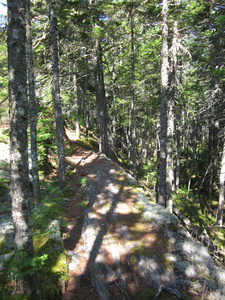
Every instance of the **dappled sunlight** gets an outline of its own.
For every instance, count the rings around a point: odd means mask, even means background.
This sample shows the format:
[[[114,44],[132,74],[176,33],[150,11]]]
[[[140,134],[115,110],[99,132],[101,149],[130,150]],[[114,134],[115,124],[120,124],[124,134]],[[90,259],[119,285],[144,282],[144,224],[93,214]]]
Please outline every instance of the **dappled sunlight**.
[[[125,215],[133,213],[136,214],[134,213],[138,214],[139,213],[138,209],[134,206],[132,206],[128,204],[123,202],[119,202],[117,205],[116,209],[115,210],[116,213],[119,213]]]
[[[73,252],[68,254],[71,259],[69,266],[69,278],[67,290],[64,296],[66,300],[76,299],[81,294],[85,296],[88,290],[92,290],[93,299],[105,298],[120,299],[152,299],[157,295],[161,294],[167,299],[179,298],[186,300],[186,296],[194,300],[206,295],[210,291],[199,288],[199,281],[205,280],[212,275],[209,255],[201,245],[200,249],[179,227],[178,220],[161,206],[151,202],[146,198],[142,190],[130,176],[126,176],[125,172],[110,160],[97,154],[85,155],[78,151],[79,155],[82,159],[82,163],[78,158],[74,160],[78,163],[73,165],[75,171],[74,178],[82,177],[82,190],[85,194],[79,193],[68,206],[73,220],[82,215],[79,222],[73,225],[68,232],[68,238],[64,242]],[[83,202],[83,196],[88,202],[86,206],[78,206],[79,201]]]
[[[149,237],[149,233],[150,225],[145,223],[141,222],[140,213],[134,202],[134,198],[132,194],[132,190],[126,186],[125,177],[120,175],[119,179],[119,183],[115,184],[115,179],[105,179],[103,174],[103,183],[101,182],[102,172],[87,174],[88,183],[91,188],[87,189],[91,198],[94,196],[95,201],[90,200],[91,208],[86,211],[84,219],[85,224],[82,229],[82,241],[84,244],[84,255],[87,261],[81,259],[83,268],[89,267],[93,276],[100,273],[97,265],[101,264],[102,274],[106,282],[114,285],[114,289],[117,288],[114,292],[118,295],[127,293],[135,295],[138,291],[142,283],[138,282],[137,267],[135,268],[135,257],[139,255],[147,254],[152,245],[156,242],[156,237]],[[109,170],[109,175],[118,175],[114,168]],[[81,272],[75,271],[79,269],[75,267],[74,276],[81,276]],[[97,191],[96,195],[93,194]]]
[[[101,166],[89,172],[86,176],[86,180],[83,186],[85,191],[89,198],[89,205],[84,214],[84,223],[82,227],[82,240],[79,241],[83,244],[83,253],[78,252],[75,246],[74,251],[81,257],[80,261],[71,273],[74,275],[74,282],[76,282],[76,276],[86,276],[78,270],[82,264],[84,272],[90,271],[90,277],[106,278],[100,285],[103,290],[108,290],[112,293],[110,286],[104,285],[107,283],[114,286],[114,293],[119,297],[130,295],[137,296],[140,286],[144,286],[138,270],[137,259],[138,256],[150,256],[161,253],[160,247],[166,248],[166,244],[163,239],[157,240],[157,232],[152,233],[153,228],[150,224],[145,222],[141,217],[139,209],[135,203],[135,196],[134,189],[130,187],[123,174],[118,176],[117,170],[108,165],[103,162]],[[93,283],[98,293],[102,293],[94,279]]]

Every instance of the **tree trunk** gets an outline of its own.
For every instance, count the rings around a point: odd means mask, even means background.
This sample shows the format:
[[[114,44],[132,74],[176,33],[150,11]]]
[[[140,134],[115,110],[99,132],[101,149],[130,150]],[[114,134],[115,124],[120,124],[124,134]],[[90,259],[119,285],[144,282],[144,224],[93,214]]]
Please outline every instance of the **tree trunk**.
[[[173,35],[171,56],[171,61],[172,69],[170,75],[171,75],[170,84],[170,91],[168,99],[167,112],[168,115],[167,120],[167,191],[166,206],[168,210],[172,213],[173,210],[172,193],[174,189],[174,176],[173,155],[173,151],[174,129],[174,118],[175,120],[174,111],[174,102],[176,86],[177,68],[177,60],[178,52],[177,54],[178,46],[178,35],[179,37],[178,28],[178,21],[175,20],[173,27]],[[179,1],[176,1],[176,4],[179,4]]]
[[[220,180],[219,197],[219,201],[217,215],[216,220],[220,227],[221,226],[223,225],[224,203],[224,199],[225,189],[225,142],[223,145],[223,149],[221,165],[220,176]]]
[[[90,88],[90,75],[88,72],[85,74],[84,87],[84,91],[82,100],[83,100],[82,104],[83,118],[83,122],[85,125],[86,133],[87,137],[89,135],[90,123],[90,110],[91,112],[90,105],[90,96],[88,92]],[[88,66],[89,62],[89,58],[88,55],[85,55],[85,62]],[[88,47],[88,45],[85,46]],[[86,52],[85,54],[87,54]]]
[[[51,38],[52,58],[52,95],[54,102],[55,117],[57,142],[59,166],[58,173],[59,171],[59,180],[60,188],[63,189],[66,183],[65,180],[65,163],[64,144],[63,133],[62,114],[61,99],[60,92],[59,69],[58,46],[57,18],[56,15],[56,0],[51,0],[50,3],[50,34]]]
[[[137,140],[136,133],[136,103],[135,86],[134,88],[135,80],[135,56],[134,35],[134,30],[133,17],[133,13],[131,10],[130,14],[130,18],[131,36],[131,118],[130,122],[131,122],[130,126],[131,138],[131,151],[132,167],[133,177],[136,178],[137,176],[137,168],[136,149],[136,138]]]
[[[172,198],[172,192],[174,180],[173,165],[173,144],[174,124],[174,116],[172,99],[171,98],[168,104],[168,117],[167,136],[167,163],[166,161],[167,168],[166,166],[167,177],[166,182],[167,180],[166,202],[166,207],[172,214],[172,205],[173,207]]]
[[[158,203],[166,207],[167,191],[167,185],[166,181],[167,177],[166,169],[167,163],[167,151],[166,147],[167,133],[167,113],[168,91],[168,75],[169,69],[168,54],[169,56],[168,49],[168,4],[167,0],[163,0],[163,6],[162,13],[163,17],[162,30],[162,48],[161,83],[161,103],[160,122],[159,149],[158,175]]]
[[[112,158],[113,156],[113,152],[110,143],[110,137],[108,119],[107,102],[105,92],[104,77],[103,72],[102,55],[102,51],[100,42],[97,38],[94,42],[94,71],[95,89],[97,109],[97,116],[100,135],[100,141],[99,150],[105,153],[108,157]]]
[[[113,150],[113,143],[109,125],[109,121],[107,103],[105,89],[104,74],[103,70],[102,53],[101,40],[101,36],[95,36],[93,40],[93,55],[94,75],[95,91],[97,111],[97,119],[99,130],[100,140],[99,147],[99,151],[101,151],[111,158],[116,158],[115,154]],[[97,4],[98,6],[98,0],[90,0],[90,5],[94,8],[96,12],[93,18],[94,25],[93,26],[93,30],[98,29],[99,14]]]
[[[73,78],[74,86],[74,105],[75,121],[75,133],[76,139],[79,139],[80,138],[80,134],[79,119],[79,111],[78,98],[79,100],[78,92],[77,77],[75,71],[74,72]]]
[[[27,82],[26,44],[26,0],[8,0],[8,59],[9,81],[10,115],[11,126],[10,139],[10,163],[11,177],[10,188],[12,203],[12,215],[15,233],[15,245],[16,251],[20,250],[26,253],[29,257],[33,257],[34,252],[33,247],[33,237],[30,218],[29,185],[28,166],[28,138],[27,134],[28,120]],[[32,289],[30,278],[25,277],[21,281],[24,294],[30,294]]]
[[[33,61],[32,46],[32,37],[30,19],[30,1],[27,1],[26,11],[26,15],[27,43],[27,48],[28,76],[29,98],[29,106],[30,128],[31,150],[31,155],[32,169],[31,167],[32,181],[33,195],[36,208],[40,203],[40,187],[38,169],[38,165],[37,142],[37,132],[36,128],[37,124],[36,105],[35,86],[34,75]]]
[[[181,140],[180,142],[181,137],[179,121],[180,121],[180,117],[177,116],[176,121],[177,121],[175,126],[176,126],[176,159],[175,179],[175,190],[176,192],[178,188],[179,190],[180,184],[180,165],[181,147]]]
[[[209,140],[208,144],[209,150],[209,175],[208,196],[208,204],[211,206],[214,191],[217,184],[217,180],[219,161],[219,150],[218,152],[220,141],[219,134],[220,128],[220,124],[218,116],[219,114],[219,108],[218,101],[217,99],[218,95],[213,95],[211,101],[211,112],[209,116]],[[211,80],[213,81],[212,86],[216,86],[215,80]]]

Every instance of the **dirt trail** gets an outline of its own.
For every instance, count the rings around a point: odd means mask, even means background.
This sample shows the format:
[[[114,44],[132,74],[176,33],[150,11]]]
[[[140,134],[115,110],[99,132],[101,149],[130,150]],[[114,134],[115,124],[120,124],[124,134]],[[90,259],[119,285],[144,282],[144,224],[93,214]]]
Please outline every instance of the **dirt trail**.
[[[134,203],[134,198],[132,194],[132,187],[129,186],[120,169],[117,165],[98,154],[87,151],[80,148],[71,156],[66,159],[76,171],[72,186],[75,192],[72,198],[67,203],[67,210],[65,220],[69,223],[64,234],[64,242],[67,250],[73,251],[74,255],[69,252],[75,264],[71,263],[70,278],[66,291],[64,294],[64,299],[97,299],[102,298],[109,299],[131,299],[130,292],[134,295],[139,292],[144,282],[138,282],[138,276],[135,271],[131,266],[129,251],[135,243],[145,240],[145,247],[152,239],[144,238],[149,232],[149,225],[142,223],[138,210]],[[85,185],[83,185],[83,189],[75,184],[80,177],[85,177],[89,184],[89,191],[88,187],[84,196]],[[138,222],[141,229],[141,234],[133,232],[132,243],[128,227],[136,226]],[[81,206],[89,194],[89,203],[84,207]],[[94,282],[97,277],[98,282]],[[85,224],[84,217],[87,223]]]
[[[63,299],[67,300],[80,299],[99,299],[103,300],[114,299],[198,299],[224,299],[225,291],[223,287],[225,283],[225,272],[217,268],[210,256],[202,245],[193,240],[178,223],[177,219],[160,206],[156,204],[150,203],[136,183],[125,171],[112,161],[101,155],[79,148],[74,154],[67,158],[74,172],[70,187],[74,192],[73,196],[66,201],[66,212],[65,219],[68,223],[63,235],[65,247],[71,260],[69,267],[69,280],[63,292]],[[77,182],[84,178],[82,186]]]
[[[89,284],[83,288],[80,286],[79,281],[80,276],[84,273],[87,265],[87,261],[84,257],[82,248],[81,233],[83,221],[83,215],[85,208],[85,198],[82,190],[78,182],[79,178],[84,176],[88,174],[89,170],[96,164],[97,155],[93,154],[89,151],[80,148],[71,156],[67,158],[67,162],[68,161],[71,167],[75,172],[73,179],[70,186],[74,191],[73,196],[66,203],[66,214],[64,218],[68,225],[64,230],[64,244],[66,249],[75,253],[79,259],[79,264],[77,264],[75,268],[69,272],[69,278],[68,285],[65,290],[62,297],[66,300],[77,299],[86,299],[87,296],[90,300],[98,298],[94,295],[96,294],[90,295],[93,291],[93,288],[90,288]],[[85,166],[83,163],[84,159],[90,166]]]

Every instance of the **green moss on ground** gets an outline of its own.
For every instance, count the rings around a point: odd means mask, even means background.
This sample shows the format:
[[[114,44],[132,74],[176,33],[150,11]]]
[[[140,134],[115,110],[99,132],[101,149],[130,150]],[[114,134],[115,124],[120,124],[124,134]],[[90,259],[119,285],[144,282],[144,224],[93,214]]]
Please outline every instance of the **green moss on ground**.
[[[213,242],[221,249],[225,249],[225,234],[223,228],[214,227],[214,224],[216,224],[216,213],[217,205],[212,205],[211,209],[215,209],[210,213],[207,209],[207,203],[205,203],[206,200],[200,195],[196,195],[193,191],[184,189],[179,189],[176,195],[173,195],[173,201],[175,205],[192,223],[195,226],[202,232],[208,236],[212,242]],[[211,202],[214,203],[214,201]]]
[[[56,240],[45,234],[39,234],[34,236],[35,256],[41,257],[46,254],[49,255],[44,264],[38,272],[38,275],[40,282],[39,286],[42,299],[57,299],[60,295],[61,283],[68,280],[67,257],[64,248],[63,242],[60,240]]]
[[[47,181],[42,183],[42,204],[35,210],[33,210],[32,217],[32,225],[34,234],[33,238],[35,254],[34,259],[32,262],[25,259],[20,267],[25,273],[26,267],[29,268],[31,273],[33,267],[37,276],[37,284],[39,291],[39,299],[51,300],[54,299],[61,299],[60,292],[61,294],[61,284],[68,280],[67,258],[63,242],[59,237],[58,239],[50,235],[49,226],[53,220],[61,220],[64,213],[64,198],[68,197],[71,191],[62,192],[58,187],[57,180]],[[13,283],[17,275],[13,273],[16,265],[15,259],[11,259],[5,266],[0,275],[4,277],[0,282],[0,299],[7,300],[32,300],[28,297],[17,294],[13,294]],[[0,241],[0,251],[4,251],[4,245]]]

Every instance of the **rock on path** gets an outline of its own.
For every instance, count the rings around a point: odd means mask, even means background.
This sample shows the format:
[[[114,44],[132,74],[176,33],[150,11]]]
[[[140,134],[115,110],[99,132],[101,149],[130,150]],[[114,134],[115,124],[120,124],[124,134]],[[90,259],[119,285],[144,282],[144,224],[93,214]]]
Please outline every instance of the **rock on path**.
[[[162,293],[166,294],[168,299],[197,299],[220,300],[225,299],[225,271],[216,265],[204,246],[193,239],[179,223],[176,217],[172,215],[160,205],[151,202],[145,196],[143,191],[132,177],[108,158],[95,156],[96,163],[89,171],[82,186],[90,206],[85,210],[82,230],[83,254],[87,264],[83,264],[83,272],[79,277],[89,276],[92,284],[100,300],[117,299],[158,299]],[[74,269],[80,268],[77,260]]]

